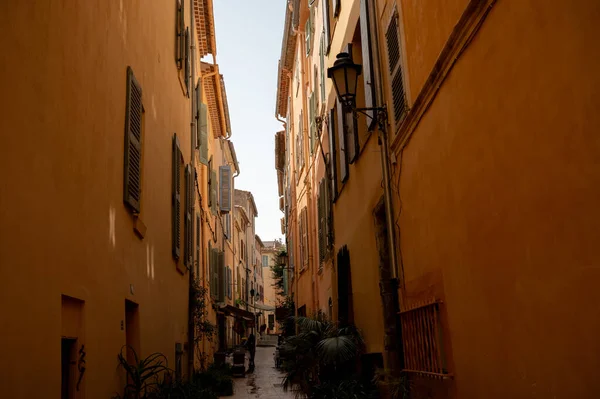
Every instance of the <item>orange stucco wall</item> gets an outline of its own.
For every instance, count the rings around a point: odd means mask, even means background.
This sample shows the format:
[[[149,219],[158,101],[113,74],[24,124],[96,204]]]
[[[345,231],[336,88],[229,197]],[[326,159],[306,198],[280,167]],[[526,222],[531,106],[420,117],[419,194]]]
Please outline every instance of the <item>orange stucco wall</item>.
[[[0,42],[5,54],[0,67],[1,106],[0,171],[2,186],[0,197],[0,300],[1,352],[6,360],[0,367],[3,396],[18,398],[59,397],[60,386],[61,294],[83,301],[83,323],[86,353],[85,398],[107,398],[123,388],[117,369],[117,355],[126,338],[121,328],[127,299],[139,304],[141,355],[162,351],[174,367],[175,342],[186,342],[188,276],[177,272],[171,253],[171,137],[176,131],[186,163],[190,158],[190,102],[183,94],[174,58],[175,2],[45,2],[3,2],[0,6],[0,24],[5,27]],[[142,194],[141,217],[148,229],[143,240],[134,234],[132,217],[123,204],[123,158],[126,70],[129,64],[142,87],[144,108]],[[186,8],[186,25],[190,19]]]
[[[600,144],[596,135],[600,126],[598,90],[600,86],[600,53],[595,41],[599,34],[600,7],[595,0],[574,2],[548,1],[544,3],[497,1],[471,44],[460,57],[402,153],[397,154],[402,167],[399,182],[402,211],[399,216],[407,302],[432,295],[444,298],[452,373],[455,379],[449,384],[459,398],[592,398],[600,388],[594,373],[600,366],[598,335],[600,328],[597,287],[600,276],[596,265],[600,260],[596,246],[600,216],[597,207],[600,196]],[[416,21],[405,14],[407,49],[419,49]],[[421,71],[409,71],[411,88],[420,87],[423,80]],[[419,67],[410,55],[409,69]]]

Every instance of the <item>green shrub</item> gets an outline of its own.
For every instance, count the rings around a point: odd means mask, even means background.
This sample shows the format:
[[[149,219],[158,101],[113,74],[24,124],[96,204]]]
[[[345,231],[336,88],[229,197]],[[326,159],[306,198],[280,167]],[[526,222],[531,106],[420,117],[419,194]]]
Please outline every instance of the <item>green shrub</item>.
[[[199,386],[206,387],[211,389],[221,396],[232,396],[234,391],[233,387],[234,385],[232,374],[232,367],[228,364],[217,365],[213,362],[204,372],[196,373],[193,379]]]

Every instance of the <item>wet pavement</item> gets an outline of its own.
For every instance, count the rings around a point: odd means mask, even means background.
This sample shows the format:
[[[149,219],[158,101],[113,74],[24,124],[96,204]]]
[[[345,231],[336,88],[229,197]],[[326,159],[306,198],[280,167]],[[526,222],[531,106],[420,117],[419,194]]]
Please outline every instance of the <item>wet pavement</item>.
[[[274,367],[274,347],[257,347],[255,359],[255,370],[251,373],[246,373],[246,378],[234,378],[235,385],[234,390],[234,395],[227,398],[234,399],[258,398],[265,399],[293,399],[295,395],[291,392],[284,392],[282,386],[282,373]]]

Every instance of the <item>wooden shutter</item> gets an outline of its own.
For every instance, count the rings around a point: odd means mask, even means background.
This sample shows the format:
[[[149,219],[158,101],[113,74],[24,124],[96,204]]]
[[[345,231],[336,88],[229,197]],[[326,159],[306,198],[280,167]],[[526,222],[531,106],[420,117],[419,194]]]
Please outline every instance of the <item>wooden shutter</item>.
[[[373,48],[371,38],[370,2],[373,0],[360,0],[360,27],[361,37],[362,59],[363,68],[362,72],[364,87],[365,107],[370,108],[376,106],[376,86],[375,81],[376,75],[374,71],[373,60]],[[375,125],[374,111],[366,111],[370,118],[367,118],[367,123],[370,131]]]
[[[216,173],[215,169],[210,171],[211,175],[211,189],[210,193],[211,199],[211,210],[213,214],[217,214],[217,182]]]
[[[228,164],[224,166],[220,166],[219,171],[220,178],[219,191],[220,195],[219,197],[220,211],[226,213],[231,211],[231,168]]]
[[[326,192],[325,197],[326,197],[324,202],[325,206],[325,215],[326,237],[326,248],[329,249],[333,247],[334,243],[334,235],[333,216],[332,207],[333,199],[332,194],[331,181],[330,180],[325,183],[324,187]]]
[[[325,103],[325,73],[326,75],[325,68],[325,48],[324,39],[325,35],[323,34],[321,35],[320,44],[320,49],[319,53],[320,57],[320,81],[321,101],[324,105]]]
[[[225,273],[224,256],[224,252],[218,251],[217,255],[218,259],[218,267],[217,265],[218,273],[217,277],[218,281],[218,298],[219,302],[224,302],[225,298],[225,291],[224,293],[225,285]]]
[[[123,198],[125,205],[129,207],[133,212],[140,213],[141,193],[141,177],[142,155],[142,116],[143,112],[142,95],[142,90],[140,85],[136,79],[131,68],[127,67],[126,105],[125,128],[124,163],[124,182]]]
[[[189,27],[186,27],[185,32],[185,61],[184,59],[185,68],[184,72],[185,74],[184,79],[186,91],[186,94],[189,98],[190,88],[190,65],[191,67],[190,58],[190,38]]]
[[[193,221],[192,217],[193,201],[193,177],[191,165],[187,165],[185,169],[185,192],[186,196],[184,222],[184,259],[185,265],[190,271],[193,263],[193,256],[192,252],[193,244]]]
[[[329,143],[329,158],[330,176],[332,192],[332,201],[335,201],[337,197],[337,166],[336,155],[337,151],[336,142],[335,117],[335,107],[329,111],[328,125]]]
[[[202,164],[207,165],[208,163],[208,118],[207,105],[203,103],[200,103],[199,112],[200,116],[198,125],[199,143],[199,160]]]
[[[315,101],[316,99],[314,91],[309,98],[309,136],[310,154],[313,155],[315,148],[315,132],[316,128],[315,119]]]
[[[354,111],[350,110],[346,110],[344,116],[345,122],[345,126],[344,130],[346,138],[346,143],[347,157],[348,163],[352,164],[356,159],[360,151],[360,144],[358,138],[358,127],[356,122],[355,115]]]
[[[200,149],[200,138],[201,132],[200,123],[201,113],[200,111],[201,107],[200,105],[202,101],[202,90],[201,79],[198,79],[194,92],[195,93],[194,100],[194,114],[196,126],[196,133],[194,138],[195,142],[195,149]]]
[[[181,164],[181,152],[179,142],[176,134],[174,134],[172,142],[172,253],[174,258],[178,260],[180,256],[180,232],[181,192],[180,172]]]
[[[201,254],[202,254],[201,249],[201,242],[202,244],[201,235],[201,218],[199,213],[196,213],[196,229],[195,227],[196,233],[196,257],[195,268],[196,278],[199,280],[200,276]]]
[[[309,13],[309,16],[305,24],[305,28],[306,48],[306,55],[308,56],[310,55],[312,38],[312,32],[311,19],[312,13]]]
[[[207,189],[208,199],[207,201],[208,207],[212,209],[212,204],[213,200],[212,195],[212,185],[216,183],[212,181],[212,157],[208,160],[207,164],[208,168],[207,175]]]
[[[334,18],[337,18],[339,16],[341,9],[341,0],[334,0],[332,1],[333,5],[333,14]]]
[[[325,219],[324,205],[325,195],[324,186],[325,178],[319,184],[319,192],[317,197],[318,207],[318,231],[319,253],[319,261],[322,262],[325,257],[326,242],[325,237],[326,232],[325,227]]]
[[[233,278],[232,269],[230,268],[228,268],[229,277],[228,280],[228,284],[227,288],[228,294],[229,299],[232,299],[232,292]]]
[[[303,264],[308,264],[310,253],[309,255],[308,240],[308,224],[307,209],[308,208],[304,207],[301,213],[301,215],[303,223],[302,234],[303,256]]]
[[[184,20],[184,0],[176,0],[177,8],[176,34],[176,63],[178,69],[182,69],[183,63],[184,51],[185,53],[184,45],[185,47],[184,38],[184,29],[185,25]]]
[[[325,56],[329,53],[331,41],[330,32],[330,19],[329,0],[322,0],[323,8],[323,15],[324,37],[324,46]]]
[[[339,155],[340,177],[342,183],[346,181],[348,177],[348,161],[346,149],[345,136],[346,125],[344,108],[342,103],[338,101],[337,104],[337,129],[338,145]]]
[[[393,116],[396,124],[400,122],[407,108],[403,79],[401,56],[399,28],[398,23],[398,15],[396,10],[393,14],[385,34],[386,40],[386,45],[388,56],[388,69],[392,87]]]

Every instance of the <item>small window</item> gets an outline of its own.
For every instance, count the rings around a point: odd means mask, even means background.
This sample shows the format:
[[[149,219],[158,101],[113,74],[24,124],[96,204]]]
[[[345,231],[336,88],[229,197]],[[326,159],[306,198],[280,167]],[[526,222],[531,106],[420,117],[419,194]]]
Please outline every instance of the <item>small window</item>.
[[[142,145],[143,119],[142,88],[136,79],[131,68],[127,67],[126,105],[125,130],[124,183],[124,188],[123,197],[125,205],[134,213],[139,213],[141,208],[141,195]]]
[[[182,155],[177,135],[175,133],[172,140],[172,201],[171,205],[172,217],[172,254],[175,260],[178,261],[180,257],[181,247],[181,177]]]
[[[176,12],[177,16],[176,25],[176,49],[175,53],[176,63],[178,69],[182,69],[185,50],[184,47],[185,46],[184,39],[185,24],[184,19],[184,0],[176,0]]]
[[[392,95],[393,115],[396,126],[402,120],[407,110],[407,104],[404,86],[401,56],[400,33],[398,21],[398,12],[395,10],[388,25],[385,35],[385,41],[387,50],[388,64],[388,72],[392,87],[391,88]]]

